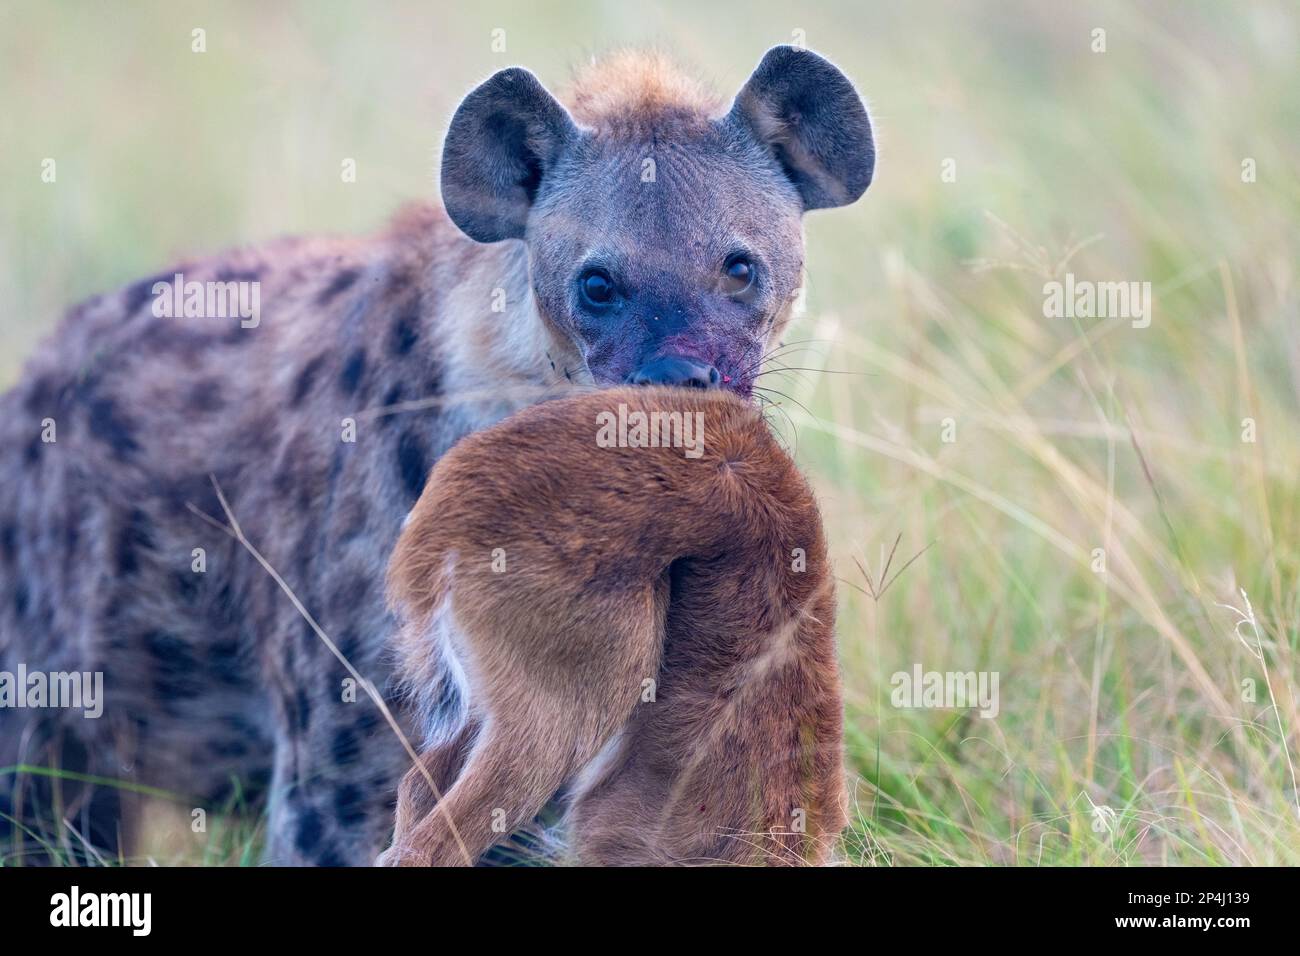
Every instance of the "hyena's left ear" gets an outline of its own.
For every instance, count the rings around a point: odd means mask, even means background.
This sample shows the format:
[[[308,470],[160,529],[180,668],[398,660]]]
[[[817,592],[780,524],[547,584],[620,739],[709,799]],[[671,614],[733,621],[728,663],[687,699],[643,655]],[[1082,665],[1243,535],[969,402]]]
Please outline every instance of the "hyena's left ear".
[[[499,71],[466,96],[455,113],[444,142],[441,170],[441,194],[448,214],[460,229],[480,243],[524,237],[527,216],[542,179],[562,150],[579,133],[568,113],[530,72],[519,67]]]
[[[783,44],[768,51],[736,99],[724,122],[742,127],[770,150],[800,193],[805,210],[838,206],[854,202],[871,183],[875,161],[874,139],[868,112],[851,82],[836,66],[812,52]]]

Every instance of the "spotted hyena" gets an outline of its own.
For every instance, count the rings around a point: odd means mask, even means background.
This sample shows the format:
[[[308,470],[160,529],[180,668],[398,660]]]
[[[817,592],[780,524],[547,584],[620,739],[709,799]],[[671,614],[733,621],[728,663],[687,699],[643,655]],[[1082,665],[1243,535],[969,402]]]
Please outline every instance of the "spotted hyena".
[[[802,212],[853,202],[871,181],[875,150],[864,104],[840,70],[812,52],[783,46],[769,51],[729,107],[656,54],[616,54],[582,72],[565,108],[524,69],[501,70],[469,94],[453,116],[442,155],[442,208],[411,207],[374,238],[293,240],[183,264],[73,308],[0,406],[0,673],[102,672],[103,716],[91,720],[75,709],[0,708],[0,768],[45,764],[179,793],[211,813],[232,802],[269,808],[266,860],[282,864],[369,864],[390,840],[397,783],[411,763],[391,729],[289,597],[290,590],[348,660],[389,698],[399,721],[415,723],[395,675],[383,583],[388,556],[434,462],[463,437],[570,386],[644,383],[726,389],[748,400],[765,351],[787,323],[803,270]],[[0,789],[0,835],[7,853],[23,848],[26,837],[10,820],[67,819],[74,852],[87,843],[112,849],[128,829],[122,790],[8,769]],[[226,317],[170,315],[178,273],[185,283],[256,293],[258,308]],[[282,583],[228,532],[217,487],[249,540]]]

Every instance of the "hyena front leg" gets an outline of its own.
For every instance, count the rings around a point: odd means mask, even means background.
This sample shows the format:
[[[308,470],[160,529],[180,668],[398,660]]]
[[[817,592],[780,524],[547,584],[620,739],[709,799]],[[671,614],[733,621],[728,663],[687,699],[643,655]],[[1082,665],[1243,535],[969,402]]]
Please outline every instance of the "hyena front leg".
[[[283,728],[276,737],[265,861],[273,865],[308,866],[368,866],[390,838],[397,784],[406,760],[405,750],[369,700],[355,705],[358,716],[319,715],[306,735],[296,735]]]
[[[323,658],[305,638],[299,644],[296,670],[279,679],[266,860],[273,865],[349,866],[370,865],[390,839],[397,785],[410,761],[406,751],[377,705],[320,643]],[[362,660],[357,667],[362,674],[370,673],[369,662]]]

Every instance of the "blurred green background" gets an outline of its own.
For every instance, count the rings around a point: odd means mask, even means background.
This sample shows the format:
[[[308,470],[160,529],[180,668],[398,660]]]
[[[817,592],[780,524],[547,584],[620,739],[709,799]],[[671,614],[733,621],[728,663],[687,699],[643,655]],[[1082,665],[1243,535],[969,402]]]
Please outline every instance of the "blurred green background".
[[[459,97],[494,69],[523,63],[560,92],[577,63],[612,46],[658,44],[732,94],[771,44],[801,40],[841,65],[868,99],[881,148],[875,183],[857,206],[808,217],[808,304],[766,385],[780,391],[772,417],[819,489],[842,582],[840,626],[855,818],[841,857],[856,863],[1300,863],[1300,805],[1293,762],[1300,754],[1300,547],[1300,312],[1296,292],[1300,214],[1300,16],[1294,3],[747,3],[54,3],[8,1],[0,7],[0,379],[6,386],[67,305],[192,255],[291,233],[371,231],[407,198],[434,197],[440,136]],[[889,676],[919,664],[925,669],[999,672],[1000,714],[893,708]],[[1152,282],[1154,321],[1043,318],[1043,283],[1068,271],[1085,280]],[[186,834],[156,852],[193,861],[227,859]],[[878,598],[880,566],[897,538],[893,570],[924,551]],[[1233,635],[1243,595],[1255,618]],[[357,182],[341,182],[340,162],[356,159]],[[206,30],[206,53],[191,52],[193,29]],[[57,182],[41,182],[44,159],[57,161]],[[506,52],[492,52],[492,30],[505,30]]]

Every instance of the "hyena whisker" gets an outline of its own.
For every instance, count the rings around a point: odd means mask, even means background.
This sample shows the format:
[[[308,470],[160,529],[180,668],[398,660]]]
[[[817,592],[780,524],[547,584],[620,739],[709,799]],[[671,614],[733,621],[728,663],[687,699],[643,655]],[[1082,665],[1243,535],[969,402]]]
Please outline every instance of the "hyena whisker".
[[[774,388],[754,385],[755,391],[765,391],[783,398],[788,401],[792,402],[814,420],[820,422],[822,419],[801,402],[786,393]]]
[[[816,346],[833,345],[836,341],[828,339],[807,339],[803,340],[785,341],[779,343],[766,354],[775,355],[791,351],[812,351]]]
[[[781,443],[784,450],[793,457],[797,451],[798,431],[796,424],[781,404],[761,394],[756,394],[764,413],[764,418],[766,422],[766,412],[769,408],[781,414],[785,418],[790,428],[790,432],[795,442],[794,449],[790,448],[785,440],[773,423],[769,422],[774,434]],[[755,389],[756,393],[761,390]]]
[[[769,374],[773,372],[789,371],[812,372],[822,374],[847,375],[865,377],[869,377],[871,373],[860,371],[843,370],[794,366],[779,366],[775,368],[759,374]]]
[[[789,343],[782,343],[770,350],[760,355],[754,361],[743,367],[742,374],[748,374],[768,363],[773,362],[780,358],[786,358],[796,352],[812,351],[811,345],[807,345],[804,341]],[[830,342],[830,340],[806,340],[810,342]]]
[[[780,346],[761,354],[755,359],[737,368],[734,372],[738,374],[746,375],[760,368],[767,362],[773,360],[781,354],[782,350],[788,348],[788,346]]]
[[[835,345],[837,340],[827,339],[810,338],[801,340],[782,341],[769,351],[767,355],[776,355],[788,350],[812,351],[815,346]]]
[[[810,370],[806,370],[781,366],[775,366],[761,371],[752,377],[754,382],[766,376],[777,376],[788,374],[795,381],[802,385],[811,387],[812,381],[805,372]]]

